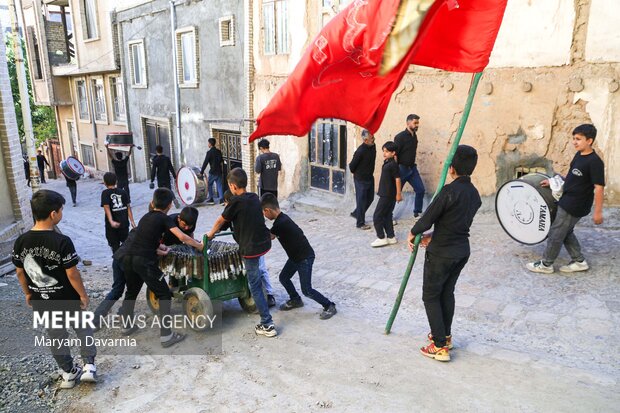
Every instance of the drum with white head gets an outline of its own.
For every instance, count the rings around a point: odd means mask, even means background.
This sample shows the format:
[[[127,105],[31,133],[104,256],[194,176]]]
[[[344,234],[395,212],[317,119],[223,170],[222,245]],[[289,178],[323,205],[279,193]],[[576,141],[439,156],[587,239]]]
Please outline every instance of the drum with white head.
[[[178,170],[176,182],[177,188],[180,198],[187,205],[196,204],[205,201],[207,197],[207,185],[202,177],[198,168],[186,166]]]
[[[82,163],[76,158],[70,155],[66,160],[62,160],[60,163],[60,167],[63,174],[69,179],[73,180],[77,180],[85,173],[85,169]]]
[[[507,182],[501,186],[497,193],[495,203],[497,217],[502,227],[509,236],[521,243],[528,245],[538,244],[546,239],[557,210],[556,202],[549,187],[543,187],[539,184],[550,177],[540,173],[532,173]]]

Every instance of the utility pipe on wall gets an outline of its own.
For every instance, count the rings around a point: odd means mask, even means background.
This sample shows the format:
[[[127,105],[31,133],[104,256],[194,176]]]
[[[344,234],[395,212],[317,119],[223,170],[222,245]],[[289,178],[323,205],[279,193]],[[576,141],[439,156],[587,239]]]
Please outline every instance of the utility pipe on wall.
[[[175,138],[177,150],[174,153],[176,168],[180,168],[184,160],[182,144],[180,101],[180,92],[178,78],[178,68],[177,61],[179,52],[177,47],[176,36],[176,15],[175,2],[171,0],[170,3],[171,31],[171,35],[173,51],[173,67],[174,81],[175,109],[176,131]]]

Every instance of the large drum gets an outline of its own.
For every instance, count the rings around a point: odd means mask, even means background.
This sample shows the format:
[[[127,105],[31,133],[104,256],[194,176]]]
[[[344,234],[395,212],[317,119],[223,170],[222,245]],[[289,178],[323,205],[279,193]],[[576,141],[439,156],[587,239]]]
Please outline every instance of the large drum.
[[[62,160],[60,163],[60,167],[63,174],[69,179],[73,180],[77,180],[85,173],[85,169],[82,163],[76,158],[70,155],[66,160]]]
[[[552,195],[552,190],[539,184],[550,177],[539,173],[532,173],[517,179],[506,182],[497,193],[495,203],[498,220],[506,233],[518,242],[528,245],[538,244],[546,239],[557,210],[556,202]]]
[[[131,132],[113,132],[106,135],[105,144],[109,146],[133,146],[133,137]]]
[[[186,166],[178,170],[176,182],[179,195],[182,201],[187,205],[200,203],[206,200],[207,196],[207,185],[203,178],[201,177],[199,168]]]

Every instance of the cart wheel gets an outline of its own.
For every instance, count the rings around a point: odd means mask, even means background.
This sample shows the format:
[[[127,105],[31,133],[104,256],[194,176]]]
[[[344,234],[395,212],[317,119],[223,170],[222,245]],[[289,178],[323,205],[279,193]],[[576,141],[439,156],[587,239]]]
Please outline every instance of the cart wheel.
[[[245,298],[239,297],[238,300],[243,310],[248,313],[253,314],[257,313],[257,307],[255,302],[252,296],[251,295]]]
[[[148,306],[154,314],[158,314],[160,306],[159,305],[159,300],[153,292],[148,288],[146,290],[146,298]]]
[[[184,303],[185,313],[192,321],[192,329],[195,331],[204,331],[210,328],[209,318],[212,318],[214,312],[211,301],[205,291],[199,288],[193,287],[184,292]]]

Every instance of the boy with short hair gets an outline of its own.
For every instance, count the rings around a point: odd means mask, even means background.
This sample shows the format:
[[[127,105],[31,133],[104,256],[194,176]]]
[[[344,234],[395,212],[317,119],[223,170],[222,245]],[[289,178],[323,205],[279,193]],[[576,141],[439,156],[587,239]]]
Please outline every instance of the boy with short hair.
[[[267,269],[265,259],[265,255],[259,256],[259,271],[261,275],[262,279],[262,285],[266,293],[266,298],[269,308],[276,306],[276,301],[274,291],[272,286],[270,282],[270,278],[269,273]],[[233,196],[230,190],[225,190],[223,198],[224,202],[224,206],[228,205]],[[232,222],[225,222],[220,229],[221,231],[228,230],[233,230]],[[234,239],[234,233],[233,236]]]
[[[312,268],[315,258],[315,254],[302,230],[289,216],[281,211],[276,197],[272,194],[267,193],[261,197],[261,207],[266,218],[274,221],[271,229],[272,239],[277,237],[286,253],[288,258],[279,276],[279,280],[289,294],[289,300],[280,306],[281,310],[287,311],[304,305],[291,280],[295,272],[299,273],[300,284],[303,294],[323,306],[320,318],[324,320],[330,318],[337,313],[336,305],[312,287]]]
[[[122,189],[116,187],[117,179],[114,173],[108,172],[104,174],[103,180],[106,188],[101,195],[101,205],[104,209],[105,215],[105,234],[109,245],[114,253],[127,238],[130,221],[132,228],[135,228],[135,224],[128,194]]]
[[[208,150],[202,165],[200,172],[202,176],[208,164],[210,168],[207,181],[208,183],[208,198],[206,202],[208,204],[215,204],[215,198],[213,192],[213,185],[215,182],[217,189],[218,201],[219,205],[223,203],[223,187],[222,183],[223,165],[223,156],[221,151],[216,146],[216,138],[208,138]]]
[[[270,233],[265,224],[258,195],[246,191],[247,183],[247,174],[242,168],[234,168],[227,177],[230,190],[234,196],[214,224],[212,229],[207,235],[209,239],[213,239],[215,235],[227,221],[232,223],[235,239],[239,245],[239,250],[245,265],[250,290],[255,302],[261,318],[260,323],[255,326],[255,334],[273,338],[277,333],[262,287],[262,278],[259,269],[259,263],[260,257],[266,254],[271,249],[271,240]]]
[[[589,214],[594,203],[593,223],[599,226],[603,221],[602,210],[603,206],[605,181],[604,172],[604,163],[592,147],[597,134],[595,126],[591,124],[582,124],[573,130],[572,142],[577,152],[571,162],[563,187],[563,192],[558,204],[558,211],[549,231],[546,249],[542,259],[525,265],[527,269],[533,272],[550,274],[554,272],[553,264],[563,244],[571,258],[570,264],[559,267],[559,271],[569,273],[588,270],[589,266],[582,253],[580,244],[574,233],[574,227],[581,218]],[[541,181],[541,186],[549,186],[549,180]]]
[[[373,222],[377,236],[377,239],[371,243],[371,247],[380,247],[397,243],[393,226],[393,212],[396,202],[402,202],[401,183],[398,165],[394,157],[398,148],[394,142],[389,141],[384,144],[382,148],[384,160],[377,194],[379,198],[373,217]]]
[[[171,209],[174,196],[168,188],[158,188],[154,192],[151,204],[152,210],[143,216],[137,225],[135,237],[123,260],[123,268],[127,286],[127,291],[119,314],[126,320],[133,317],[134,313],[135,302],[144,282],[154,294],[159,301],[159,317],[161,322],[160,339],[161,345],[166,348],[171,346],[183,340],[185,335],[174,332],[163,321],[170,315],[172,295],[157,262],[157,254],[163,234],[168,230],[184,243],[202,251],[203,244],[184,234],[176,225],[173,219],[168,216],[167,212]],[[136,331],[138,327],[134,324],[123,329],[122,334],[129,335]]]
[[[15,242],[12,253],[12,261],[16,268],[17,277],[26,298],[26,302],[36,312],[45,312],[55,305],[55,310],[78,312],[87,308],[89,303],[89,298],[85,289],[77,266],[79,259],[72,242],[68,236],[55,232],[54,228],[62,219],[65,200],[59,193],[49,190],[40,190],[32,196],[31,205],[35,224],[31,230],[21,235]],[[96,347],[85,339],[93,336],[92,329],[87,323],[74,329],[81,342],[81,354],[84,365],[83,369],[74,364],[70,347],[65,343],[69,337],[66,328],[48,328],[47,333],[50,338],[63,344],[51,346],[51,351],[59,367],[63,370],[60,388],[68,389],[73,388],[78,380],[95,382],[97,377],[94,361],[96,354]]]
[[[187,206],[182,209],[180,213],[168,215],[172,219],[173,219],[179,229],[186,235],[193,238],[199,213],[199,212],[195,207]],[[164,234],[162,242],[166,246],[183,244],[183,242],[168,229]]]
[[[482,204],[478,191],[471,182],[470,176],[474,171],[478,157],[476,150],[471,146],[459,145],[455,153],[449,172],[453,182],[443,187],[411,230],[408,236],[408,247],[412,250],[415,236],[429,230],[434,224],[434,233],[424,236],[420,245],[426,247],[423,282],[423,300],[431,330],[427,337],[431,343],[420,349],[421,354],[439,361],[450,361],[449,351],[452,347],[451,326],[455,308],[454,289],[458,278],[470,255],[469,231],[476,213]]]
[[[260,175],[258,187],[259,193],[259,197],[266,193],[273,193],[277,198],[278,192],[278,175],[281,168],[281,162],[278,154],[270,151],[270,143],[267,139],[263,139],[258,142],[258,148],[261,154],[256,158],[255,165],[255,172]]]

